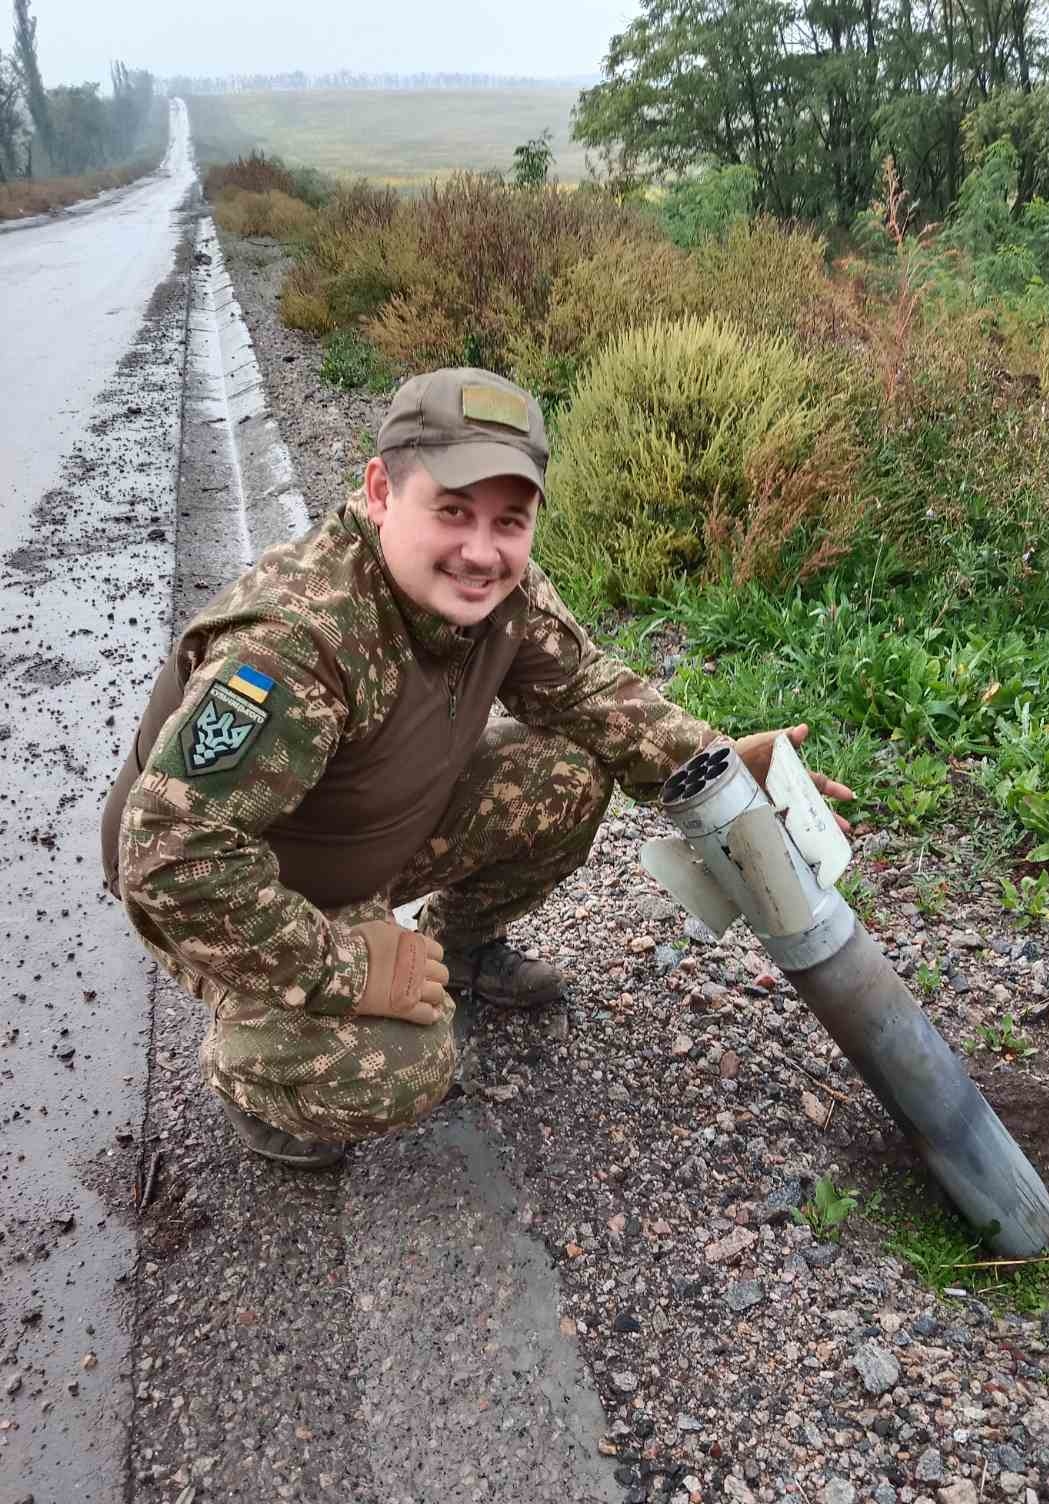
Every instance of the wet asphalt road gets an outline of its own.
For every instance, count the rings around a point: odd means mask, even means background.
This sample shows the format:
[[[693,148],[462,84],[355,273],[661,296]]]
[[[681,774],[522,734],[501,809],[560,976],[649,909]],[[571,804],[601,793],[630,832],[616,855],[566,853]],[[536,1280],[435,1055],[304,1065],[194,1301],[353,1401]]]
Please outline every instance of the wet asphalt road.
[[[172,105],[172,145],[162,171],[86,212],[0,234],[0,469],[4,498],[0,525],[0,955],[0,1501],[107,1503],[123,1497],[130,1404],[130,1320],[127,1296],[136,1244],[131,1208],[146,1080],[152,972],[128,936],[120,909],[101,893],[97,830],[99,808],[169,635],[185,312],[170,282],[186,215],[179,210],[194,184],[183,106]]]

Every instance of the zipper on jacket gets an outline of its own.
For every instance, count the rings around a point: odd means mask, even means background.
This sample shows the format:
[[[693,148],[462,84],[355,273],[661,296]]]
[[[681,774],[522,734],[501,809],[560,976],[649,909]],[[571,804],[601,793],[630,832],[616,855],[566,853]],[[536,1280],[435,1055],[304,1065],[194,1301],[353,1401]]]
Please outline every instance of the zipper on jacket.
[[[448,693],[449,715],[450,722],[454,722],[456,715],[457,707],[458,689],[469,661],[472,656],[476,646],[476,640],[474,640],[456,668],[448,676]]]

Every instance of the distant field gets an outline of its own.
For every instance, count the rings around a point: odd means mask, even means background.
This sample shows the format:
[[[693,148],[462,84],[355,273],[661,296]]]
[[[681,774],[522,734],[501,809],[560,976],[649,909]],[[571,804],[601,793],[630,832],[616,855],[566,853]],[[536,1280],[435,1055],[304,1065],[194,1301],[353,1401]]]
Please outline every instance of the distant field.
[[[340,176],[365,176],[408,186],[460,170],[511,169],[514,148],[548,128],[553,132],[554,174],[563,182],[577,182],[586,176],[583,150],[569,141],[570,113],[579,93],[571,87],[523,90],[504,89],[391,91],[347,90],[254,93],[190,97],[187,102],[199,161],[225,160],[256,147],[283,157],[291,165],[309,165]]]

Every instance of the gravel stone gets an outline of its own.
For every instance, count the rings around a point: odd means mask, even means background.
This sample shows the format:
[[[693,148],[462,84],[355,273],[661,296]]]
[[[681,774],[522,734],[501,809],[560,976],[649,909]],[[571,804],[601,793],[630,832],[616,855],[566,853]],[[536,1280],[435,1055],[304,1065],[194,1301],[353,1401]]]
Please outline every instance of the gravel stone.
[[[927,1482],[938,1482],[943,1480],[943,1461],[940,1453],[936,1448],[928,1447],[920,1456],[916,1465],[915,1474],[920,1481]]]
[[[661,975],[668,973],[678,966],[682,958],[681,954],[673,945],[658,945],[653,952],[653,959],[657,972]]]
[[[745,1311],[761,1303],[765,1298],[765,1291],[763,1285],[755,1280],[748,1280],[731,1285],[725,1293],[724,1299],[731,1310],[738,1313]]]
[[[845,1479],[836,1476],[829,1479],[820,1496],[823,1504],[854,1504],[856,1496],[856,1490],[852,1483]]]
[[[875,1395],[886,1393],[898,1383],[900,1376],[899,1364],[893,1355],[875,1343],[871,1341],[860,1348],[853,1359],[853,1365],[867,1391]]]
[[[940,1504],[979,1504],[979,1497],[974,1483],[968,1479],[961,1479],[937,1491],[937,1498]]]

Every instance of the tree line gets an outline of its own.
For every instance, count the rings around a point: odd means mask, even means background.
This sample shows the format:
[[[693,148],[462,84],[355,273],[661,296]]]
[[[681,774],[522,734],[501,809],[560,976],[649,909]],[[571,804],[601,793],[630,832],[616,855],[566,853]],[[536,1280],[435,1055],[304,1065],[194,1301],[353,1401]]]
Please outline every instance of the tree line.
[[[30,0],[13,0],[14,42],[7,54],[0,49],[0,181],[50,175],[76,175],[128,160],[140,145],[153,109],[155,92],[153,75],[146,70],[131,70],[120,60],[111,64],[111,97],[101,97],[99,83],[90,82],[46,88],[42,77],[37,49],[37,20],[31,13]]]
[[[534,77],[468,73],[421,73],[406,74],[353,72],[344,69],[315,75],[297,71],[274,74],[238,74],[212,77],[174,76],[164,81],[169,96],[328,89],[406,90],[410,89],[547,88],[559,85],[578,87],[592,80],[582,78],[540,79]]]
[[[600,83],[582,92],[574,117],[574,134],[626,184],[687,173],[705,163],[746,166],[755,175],[757,207],[779,216],[848,224],[870,201],[887,156],[926,219],[937,218],[958,198],[969,152],[1005,136],[1020,156],[1018,207],[1044,188],[1049,164],[1049,37],[1044,6],[1036,0],[641,0],[641,15],[611,40]]]

